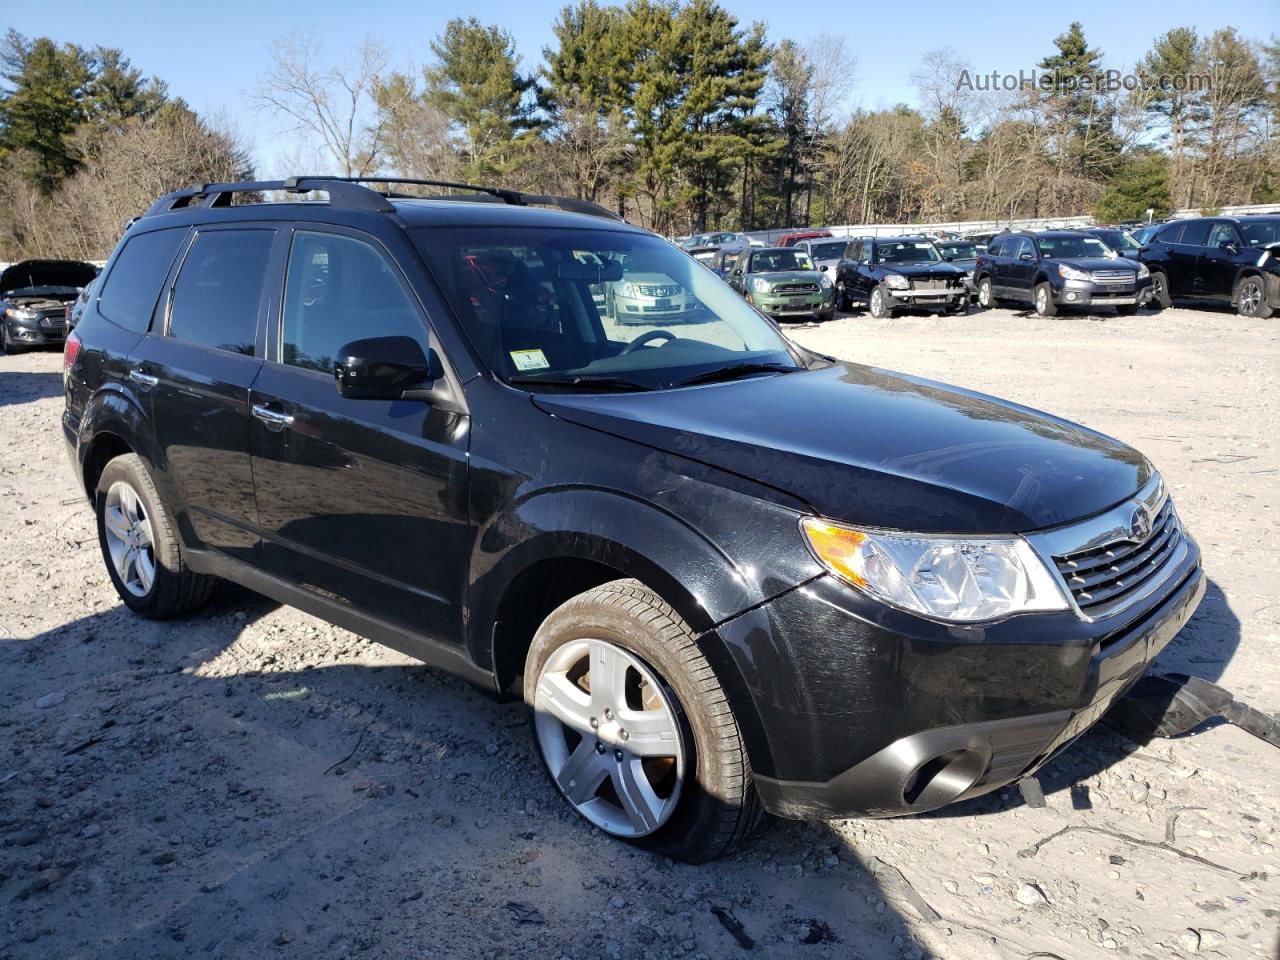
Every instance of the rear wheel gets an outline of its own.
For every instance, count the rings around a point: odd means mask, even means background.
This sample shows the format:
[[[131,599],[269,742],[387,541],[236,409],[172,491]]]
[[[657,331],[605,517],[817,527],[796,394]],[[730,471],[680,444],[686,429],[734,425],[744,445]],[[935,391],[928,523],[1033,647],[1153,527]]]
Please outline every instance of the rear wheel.
[[[1036,285],[1034,293],[1034,304],[1035,312],[1040,316],[1051,317],[1057,314],[1057,307],[1053,300],[1051,288],[1047,281]]]
[[[836,286],[836,309],[843,312],[848,312],[853,308],[848,298],[846,289],[843,281],[837,281]]]
[[[719,683],[697,645],[693,632],[672,608],[636,580],[612,581],[572,598],[547,617],[536,634],[526,658],[523,695],[529,707],[535,745],[550,778],[572,808],[604,832],[652,851],[694,863],[714,859],[748,833],[761,815],[741,734]]]
[[[1248,276],[1241,282],[1238,292],[1237,302],[1238,314],[1246,317],[1264,319],[1271,317],[1274,311],[1267,299],[1264,284],[1261,278],[1256,276]]]
[[[1168,308],[1173,306],[1173,302],[1169,292],[1168,282],[1165,274],[1161,271],[1151,270],[1152,289],[1154,294],[1153,299],[1159,304],[1161,308]]]
[[[216,579],[193,572],[186,566],[171,518],[161,501],[143,461],[133,453],[111,459],[102,472],[94,496],[100,545],[112,583],[120,597],[131,610],[152,619],[161,619],[178,615],[202,605],[210,596]]]

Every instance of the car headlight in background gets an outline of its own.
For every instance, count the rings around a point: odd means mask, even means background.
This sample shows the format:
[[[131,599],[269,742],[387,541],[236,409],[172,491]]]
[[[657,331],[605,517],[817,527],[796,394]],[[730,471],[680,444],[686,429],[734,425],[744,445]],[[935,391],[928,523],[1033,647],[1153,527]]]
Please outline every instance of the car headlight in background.
[[[1150,271],[1146,265],[1140,263],[1137,272],[1137,278],[1145,278],[1150,276]]]
[[[35,311],[23,308],[15,307],[11,307],[4,310],[4,315],[12,319],[22,321],[28,321],[37,319],[38,315]]]
[[[1020,613],[1069,609],[1067,599],[1044,563],[1025,539],[1015,536],[963,537],[863,530],[811,517],[803,519],[802,530],[817,559],[828,569],[862,591],[887,604],[937,620],[962,623],[991,620]]]
[[[768,293],[770,289],[770,285],[768,281],[758,277],[752,279],[752,288],[759,293]]]
[[[622,296],[631,299],[636,298],[638,294],[635,286],[630,281],[624,281],[619,284],[619,291]]]
[[[829,275],[825,272],[820,274],[819,287],[824,289],[832,287],[833,283]]]
[[[1059,273],[1063,278],[1068,280],[1087,281],[1092,279],[1091,275],[1087,272],[1059,263],[1057,267]]]
[[[891,289],[907,289],[910,285],[908,280],[904,276],[896,274],[890,274],[885,277],[884,284]]]

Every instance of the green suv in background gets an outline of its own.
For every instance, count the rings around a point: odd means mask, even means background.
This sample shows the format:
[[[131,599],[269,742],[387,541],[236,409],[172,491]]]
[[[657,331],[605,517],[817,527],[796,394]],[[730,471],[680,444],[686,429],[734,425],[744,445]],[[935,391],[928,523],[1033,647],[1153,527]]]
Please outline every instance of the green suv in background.
[[[776,320],[814,317],[822,321],[831,320],[835,311],[834,285],[830,278],[817,270],[809,254],[802,249],[780,248],[745,248],[726,272],[727,282],[760,311]]]

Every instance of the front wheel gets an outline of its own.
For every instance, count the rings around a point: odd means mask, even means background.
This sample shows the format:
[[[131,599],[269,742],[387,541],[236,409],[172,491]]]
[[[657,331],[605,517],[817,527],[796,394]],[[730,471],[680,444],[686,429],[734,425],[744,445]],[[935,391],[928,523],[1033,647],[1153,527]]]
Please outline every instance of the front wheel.
[[[1043,317],[1051,317],[1057,314],[1057,307],[1053,300],[1051,288],[1047,281],[1036,285],[1034,293],[1034,306],[1036,314]]]
[[[210,596],[216,579],[193,572],[186,566],[173,522],[161,499],[141,458],[134,454],[125,454],[112,459],[102,471],[94,497],[100,546],[112,583],[123,602],[134,612],[152,619],[173,617],[202,605]]]
[[[1274,309],[1268,302],[1263,282],[1259,277],[1250,276],[1245,278],[1241,283],[1238,293],[1237,306],[1239,315],[1248,318],[1266,319],[1272,316]]]
[[[877,285],[872,291],[869,304],[869,311],[873,317],[880,319],[885,318],[892,318],[894,311],[887,305],[889,296],[885,293],[882,285]]]
[[[1173,306],[1173,301],[1169,292],[1168,280],[1165,274],[1160,271],[1152,270],[1151,275],[1152,287],[1154,294],[1153,299],[1159,304],[1161,308],[1169,308]]]
[[[718,681],[698,647],[693,631],[668,604],[636,580],[616,580],[580,594],[553,611],[538,629],[526,657],[523,695],[529,708],[535,746],[554,785],[573,809],[606,833],[657,853],[690,862],[705,862],[718,857],[749,832],[759,818],[760,810],[741,733]]]

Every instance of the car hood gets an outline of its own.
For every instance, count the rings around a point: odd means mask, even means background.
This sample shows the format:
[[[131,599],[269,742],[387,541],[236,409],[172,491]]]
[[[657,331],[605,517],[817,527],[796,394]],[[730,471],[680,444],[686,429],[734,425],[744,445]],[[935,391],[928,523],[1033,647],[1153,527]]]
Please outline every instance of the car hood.
[[[537,394],[533,401],[549,414],[750,478],[801,499],[820,515],[852,523],[927,532],[999,533],[1027,531],[1056,525],[1100,512],[1133,495],[1152,475],[1152,467],[1138,451],[1094,431],[1035,410],[955,387],[850,362],[818,370],[754,378],[687,389],[612,395]]]
[[[76,261],[42,260],[28,260],[11,265],[0,274],[0,293],[19,289],[49,287],[83,287],[97,277],[97,268],[88,263]]]
[[[787,271],[762,272],[749,274],[749,278],[760,278],[772,283],[797,282],[818,283],[821,275],[817,271],[803,270],[791,270]]]
[[[910,277],[941,278],[963,274],[965,271],[952,263],[944,262],[920,263],[898,263],[890,262],[875,265],[880,269]]]
[[[1060,263],[1085,271],[1120,269],[1136,269],[1132,262],[1123,257],[1111,258],[1046,258],[1046,263]]]

